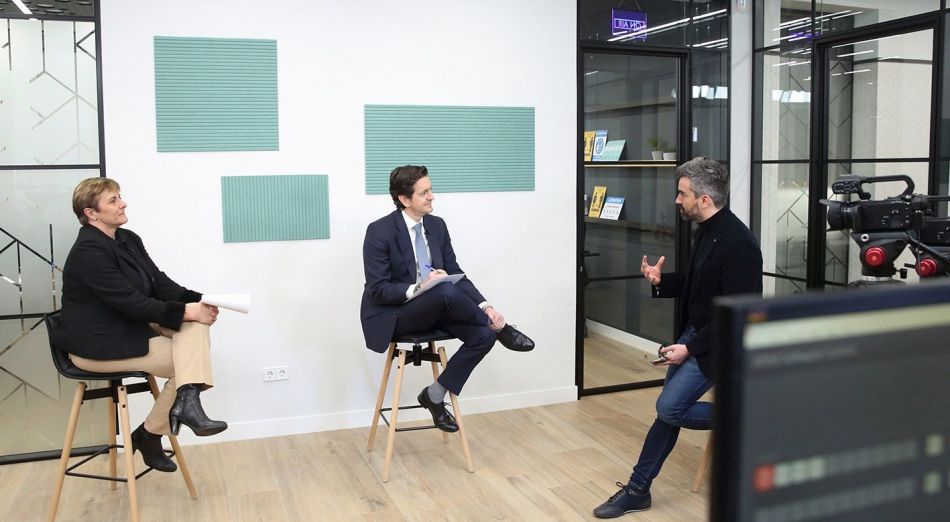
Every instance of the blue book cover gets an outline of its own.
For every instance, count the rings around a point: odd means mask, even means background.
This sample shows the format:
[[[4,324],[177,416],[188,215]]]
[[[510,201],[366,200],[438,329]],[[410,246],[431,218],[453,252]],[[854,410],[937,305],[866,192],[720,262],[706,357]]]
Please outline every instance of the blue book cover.
[[[603,152],[605,147],[607,143],[607,130],[596,130],[593,147],[592,161],[601,161],[600,157]]]

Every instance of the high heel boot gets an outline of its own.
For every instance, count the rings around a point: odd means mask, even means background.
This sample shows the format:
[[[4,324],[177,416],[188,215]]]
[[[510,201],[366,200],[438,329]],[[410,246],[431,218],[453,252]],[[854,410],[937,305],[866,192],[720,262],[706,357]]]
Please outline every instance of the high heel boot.
[[[193,384],[185,384],[178,388],[175,401],[169,412],[169,422],[171,433],[177,436],[181,424],[188,425],[197,436],[210,436],[225,430],[228,426],[226,422],[209,419],[202,407],[199,396],[200,391],[198,387]]]
[[[137,451],[141,452],[144,463],[148,466],[159,471],[166,472],[173,472],[177,470],[177,466],[168,456],[163,449],[161,441],[161,435],[149,433],[142,424],[131,433],[132,449],[133,453]]]

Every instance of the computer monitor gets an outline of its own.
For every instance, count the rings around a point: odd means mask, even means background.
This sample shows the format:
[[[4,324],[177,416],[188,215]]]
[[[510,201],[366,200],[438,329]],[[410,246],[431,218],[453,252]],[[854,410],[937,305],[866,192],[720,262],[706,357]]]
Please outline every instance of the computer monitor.
[[[950,520],[950,284],[940,283],[895,288],[870,288],[773,299],[729,298],[718,301],[714,313],[718,343],[711,518],[714,522],[911,521]]]

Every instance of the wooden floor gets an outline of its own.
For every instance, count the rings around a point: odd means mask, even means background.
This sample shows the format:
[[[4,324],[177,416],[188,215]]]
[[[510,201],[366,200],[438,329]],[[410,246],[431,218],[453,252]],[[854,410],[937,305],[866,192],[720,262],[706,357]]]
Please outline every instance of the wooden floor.
[[[389,483],[380,482],[385,445],[385,431],[372,452],[366,453],[367,428],[185,447],[186,454],[200,498],[190,500],[180,475],[152,472],[138,482],[141,519],[161,521],[318,521],[355,520],[376,521],[595,520],[590,511],[616,491],[615,481],[625,482],[654,415],[659,388],[587,397],[576,402],[464,417],[475,464],[475,474],[466,472],[457,436],[446,446],[436,430],[398,433]],[[706,433],[685,430],[653,488],[653,510],[624,516],[623,521],[706,521],[708,480],[696,495],[688,490],[706,440]],[[57,462],[41,462],[0,466],[0,520],[24,521],[45,519]],[[58,520],[111,521],[128,520],[127,497],[123,485],[113,492],[105,482],[76,478],[66,478]]]
[[[641,350],[599,334],[590,332],[584,340],[584,389],[660,379],[664,379],[667,368],[652,366],[649,361],[655,358],[655,354],[645,352]]]

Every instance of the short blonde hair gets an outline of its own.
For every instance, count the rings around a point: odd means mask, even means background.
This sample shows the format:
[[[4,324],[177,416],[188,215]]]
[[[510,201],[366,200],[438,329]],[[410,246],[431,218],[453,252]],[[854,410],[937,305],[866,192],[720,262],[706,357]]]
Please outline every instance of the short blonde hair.
[[[97,205],[98,199],[101,194],[107,191],[111,191],[120,192],[120,186],[117,182],[109,178],[103,177],[86,178],[78,184],[74,190],[72,198],[72,204],[73,210],[82,225],[89,225],[88,219],[84,212],[84,208],[92,208],[98,210]]]

